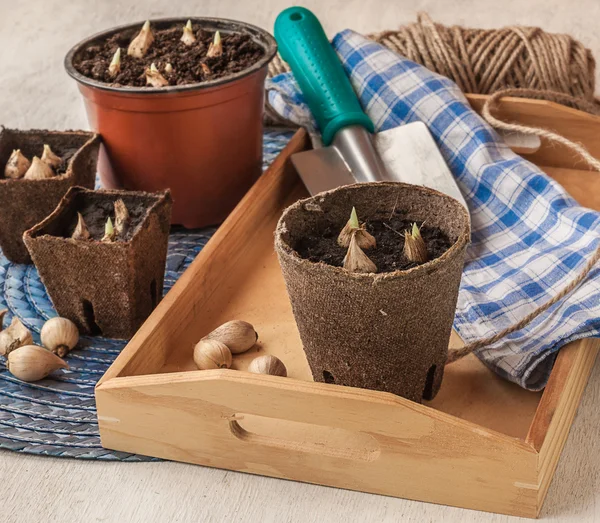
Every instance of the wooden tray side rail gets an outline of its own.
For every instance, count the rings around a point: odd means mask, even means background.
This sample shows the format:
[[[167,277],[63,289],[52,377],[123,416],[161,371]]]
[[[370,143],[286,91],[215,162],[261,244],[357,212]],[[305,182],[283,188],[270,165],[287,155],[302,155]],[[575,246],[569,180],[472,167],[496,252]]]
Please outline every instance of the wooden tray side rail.
[[[385,393],[251,375],[230,370],[219,370],[117,378],[103,384],[97,392],[103,445],[169,459],[350,489],[489,511],[533,517],[537,514],[537,453],[526,443],[481,428],[430,408]]]
[[[249,270],[246,258],[270,243],[264,232],[273,229],[284,203],[305,194],[288,157],[310,146],[305,131],[298,131],[286,148],[229,217],[98,384],[96,394],[101,437],[104,447],[191,463],[518,516],[537,517],[600,346],[600,341],[590,339],[571,343],[559,353],[549,383],[538,403],[520,402],[524,392],[515,388],[497,389],[509,399],[513,397],[525,423],[521,438],[469,421],[426,405],[419,405],[389,394],[307,381],[305,368],[288,378],[254,375],[236,370],[196,371],[188,360],[192,345],[204,332],[207,317],[217,318],[222,308],[230,312],[249,306],[231,293],[231,275]],[[526,124],[548,125],[600,152],[600,119],[547,102],[512,99],[501,102],[501,110]],[[545,143],[535,154],[535,162],[573,191],[581,191],[584,205],[600,210],[600,191],[584,190],[581,176],[599,175],[577,169],[576,163],[555,156],[553,147]],[[255,260],[266,271],[276,271],[274,253],[270,251]],[[473,106],[481,108],[482,96],[468,95]],[[286,309],[284,322],[293,323],[290,311]],[[231,296],[217,299],[226,287]],[[461,413],[461,405],[448,411]],[[283,299],[273,305],[283,307]]]

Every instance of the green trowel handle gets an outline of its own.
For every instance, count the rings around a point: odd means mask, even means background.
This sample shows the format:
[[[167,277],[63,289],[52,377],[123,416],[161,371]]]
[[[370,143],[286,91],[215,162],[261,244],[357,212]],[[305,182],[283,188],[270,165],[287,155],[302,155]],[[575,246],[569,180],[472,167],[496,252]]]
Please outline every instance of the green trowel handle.
[[[275,23],[274,31],[281,56],[289,65],[320,128],[324,144],[329,145],[339,130],[352,125],[359,125],[373,133],[373,124],[367,115],[363,112],[356,95],[345,73],[338,57],[326,36],[320,23],[312,12],[302,7],[291,7],[280,13]]]

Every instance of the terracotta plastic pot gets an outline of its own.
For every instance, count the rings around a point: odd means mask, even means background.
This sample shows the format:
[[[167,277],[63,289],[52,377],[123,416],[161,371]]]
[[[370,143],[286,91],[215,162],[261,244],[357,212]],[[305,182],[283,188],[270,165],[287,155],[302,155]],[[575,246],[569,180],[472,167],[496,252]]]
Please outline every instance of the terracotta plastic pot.
[[[276,230],[275,245],[305,352],[315,381],[319,381],[391,392],[417,402],[431,399],[437,394],[442,381],[466,249],[470,235],[469,215],[460,203],[444,194],[422,187],[398,183],[377,183],[348,186],[297,202],[283,213]],[[386,219],[394,209],[401,209],[407,217],[441,229],[454,243],[442,256],[420,266],[408,270],[377,274],[350,273],[341,268],[300,258],[294,247],[304,238],[326,229],[342,230],[354,205],[361,215],[370,219]],[[399,236],[399,250],[403,242]]]
[[[164,276],[169,236],[172,201],[169,193],[156,194],[122,191],[93,191],[73,186],[51,215],[24,234],[24,240],[58,314],[73,321],[83,333],[126,339],[134,335],[162,298]],[[117,199],[122,199],[133,217],[135,212],[138,222],[131,221],[131,229],[125,238],[108,243],[91,240],[75,240],[70,237],[77,223],[77,212],[81,212],[87,223],[91,224],[88,213],[93,211],[92,205],[112,209]]]
[[[92,133],[80,131],[57,131],[33,130],[23,131],[3,128],[0,132],[0,225],[0,248],[5,256],[14,263],[30,263],[30,256],[23,241],[23,233],[49,215],[56,207],[71,186],[79,185],[90,189],[94,187],[100,142],[99,136]],[[7,179],[3,177],[4,167],[13,150],[19,148],[30,161],[34,155],[41,156],[44,144],[48,144],[57,155],[70,158],[65,172],[57,176],[43,180]]]
[[[130,32],[132,38],[140,30],[142,23],[131,24],[106,31],[80,42],[66,55],[65,66],[68,74],[78,81],[91,127],[102,135],[106,150],[102,152],[99,167],[102,182],[105,188],[150,191],[171,189],[174,202],[172,222],[192,228],[214,224],[223,220],[260,175],[262,166],[262,125],[264,102],[264,85],[269,61],[275,56],[277,48],[275,41],[266,31],[245,23],[222,19],[192,18],[193,26],[223,33],[246,33],[264,49],[264,57],[250,68],[225,78],[193,85],[156,88],[114,87],[80,75],[72,65],[83,50],[120,32]],[[185,24],[187,17],[150,21],[156,30]]]

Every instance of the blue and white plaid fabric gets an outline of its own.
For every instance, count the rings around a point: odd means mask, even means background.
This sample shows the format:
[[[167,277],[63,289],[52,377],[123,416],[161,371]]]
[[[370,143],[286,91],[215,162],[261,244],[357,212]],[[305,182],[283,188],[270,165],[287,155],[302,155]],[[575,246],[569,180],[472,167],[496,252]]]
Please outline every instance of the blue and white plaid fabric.
[[[454,326],[466,343],[490,336],[515,323],[556,294],[575,277],[599,244],[600,214],[578,205],[561,186],[531,163],[513,153],[490,126],[472,110],[462,93],[452,81],[404,58],[354,32],[345,31],[334,37],[333,44],[366,111],[372,119],[377,130],[384,130],[415,121],[425,122],[434,137],[469,206],[472,222],[472,243],[468,251],[458,302]],[[524,329],[491,346],[478,351],[479,358],[501,376],[531,390],[541,390],[546,384],[558,349],[570,341],[600,334],[600,268],[596,266],[585,281],[566,298],[541,315]],[[269,103],[282,116],[314,132],[315,124],[291,74],[284,74],[272,79],[268,86]]]

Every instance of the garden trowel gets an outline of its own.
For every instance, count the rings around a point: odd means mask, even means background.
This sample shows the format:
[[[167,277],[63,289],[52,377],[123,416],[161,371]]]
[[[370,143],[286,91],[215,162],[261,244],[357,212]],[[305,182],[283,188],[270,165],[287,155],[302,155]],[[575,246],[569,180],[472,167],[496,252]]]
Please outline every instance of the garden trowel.
[[[412,123],[374,134],[374,124],[364,112],[337,55],[329,42],[319,21],[311,11],[301,7],[292,7],[283,11],[276,20],[274,32],[282,58],[288,63],[319,126],[324,147],[292,155],[292,162],[311,195],[345,185],[363,182],[396,181],[425,186],[437,190],[455,198],[466,206],[465,202],[447,165],[425,124],[421,122]]]

